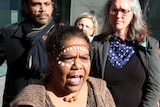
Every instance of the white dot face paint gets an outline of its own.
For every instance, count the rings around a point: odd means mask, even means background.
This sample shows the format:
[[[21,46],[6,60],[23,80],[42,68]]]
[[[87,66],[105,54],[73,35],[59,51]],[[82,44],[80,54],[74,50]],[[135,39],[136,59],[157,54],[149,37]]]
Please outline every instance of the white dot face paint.
[[[89,51],[87,47],[83,45],[72,45],[66,48],[58,55],[56,59],[57,59],[59,65],[60,64],[61,66],[68,67],[69,67],[76,63],[80,63],[84,66],[90,66],[90,60]]]

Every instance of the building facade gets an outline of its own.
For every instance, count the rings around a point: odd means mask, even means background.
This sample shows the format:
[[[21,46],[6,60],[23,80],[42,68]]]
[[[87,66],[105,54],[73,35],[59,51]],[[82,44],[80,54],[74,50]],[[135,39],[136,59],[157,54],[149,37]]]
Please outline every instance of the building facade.
[[[20,0],[1,0],[0,7],[0,17],[1,15],[0,20],[0,27],[6,24],[8,24],[16,22],[19,20],[18,12],[19,8],[19,4],[20,5],[18,1]]]
[[[73,25],[74,22],[78,15],[84,12],[88,12],[96,16],[98,21],[99,27],[99,32],[101,31],[101,27],[103,23],[102,15],[102,11],[104,4],[108,1],[104,0],[99,0],[101,1],[95,0],[54,0],[56,4],[54,14],[55,20],[57,23],[62,22],[68,24]],[[160,40],[160,26],[159,28],[160,22],[160,16],[159,12],[160,8],[160,0],[155,0],[151,2],[151,0],[139,0],[141,4],[142,8],[144,12],[145,18],[149,26],[150,32],[151,30],[151,35],[159,40]],[[22,19],[19,12],[21,5],[21,0],[1,0],[0,7],[0,27],[4,25],[14,23],[19,21]]]

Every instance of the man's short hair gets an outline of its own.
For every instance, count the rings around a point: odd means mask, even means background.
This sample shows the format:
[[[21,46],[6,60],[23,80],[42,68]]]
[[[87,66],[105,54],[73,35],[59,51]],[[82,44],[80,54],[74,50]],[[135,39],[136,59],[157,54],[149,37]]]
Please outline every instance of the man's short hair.
[[[30,0],[22,0],[21,5],[23,6],[24,1],[27,5],[29,1]],[[54,0],[51,1],[54,2]]]
[[[25,18],[29,16],[24,12],[23,6],[23,2],[24,3],[28,4],[29,0],[22,0],[21,3],[21,7],[20,11],[21,17]],[[55,0],[50,0],[53,2],[55,2]]]

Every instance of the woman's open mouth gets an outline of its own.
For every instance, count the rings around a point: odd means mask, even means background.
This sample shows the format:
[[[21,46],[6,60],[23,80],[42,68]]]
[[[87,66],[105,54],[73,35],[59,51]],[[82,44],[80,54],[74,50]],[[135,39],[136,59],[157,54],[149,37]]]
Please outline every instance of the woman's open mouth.
[[[81,82],[81,80],[83,76],[81,75],[73,75],[75,76],[71,76],[67,77],[67,83],[72,86],[76,86],[80,84]]]

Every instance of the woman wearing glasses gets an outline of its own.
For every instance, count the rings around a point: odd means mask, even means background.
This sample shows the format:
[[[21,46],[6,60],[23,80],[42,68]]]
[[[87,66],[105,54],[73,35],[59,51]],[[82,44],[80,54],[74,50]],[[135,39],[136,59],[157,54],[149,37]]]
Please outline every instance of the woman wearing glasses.
[[[117,107],[157,107],[158,99],[160,95],[160,65],[159,67],[160,62],[158,54],[158,50],[159,44],[157,40],[149,36],[149,32],[147,28],[146,22],[143,20],[141,8],[138,0],[108,0],[108,1],[104,9],[104,24],[102,28],[102,33],[94,38],[93,43],[94,48],[91,53],[91,73],[90,75],[104,79],[107,83],[107,85],[111,92],[114,98]]]

